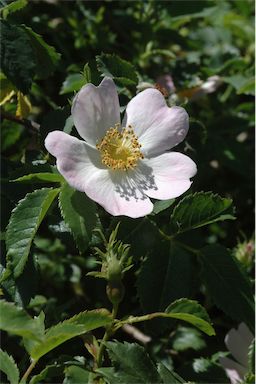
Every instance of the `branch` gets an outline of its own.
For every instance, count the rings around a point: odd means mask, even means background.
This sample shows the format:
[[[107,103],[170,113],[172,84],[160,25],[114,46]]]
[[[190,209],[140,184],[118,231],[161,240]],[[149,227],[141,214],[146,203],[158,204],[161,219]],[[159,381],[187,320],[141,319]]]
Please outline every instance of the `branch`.
[[[22,125],[31,130],[38,133],[40,129],[40,125],[37,123],[33,121],[26,119],[21,119],[13,115],[6,112],[1,109],[1,119],[5,119],[16,123]]]
[[[144,346],[152,340],[151,337],[143,333],[137,328],[129,324],[125,324],[122,326],[122,330],[131,336],[135,339],[142,343]]]

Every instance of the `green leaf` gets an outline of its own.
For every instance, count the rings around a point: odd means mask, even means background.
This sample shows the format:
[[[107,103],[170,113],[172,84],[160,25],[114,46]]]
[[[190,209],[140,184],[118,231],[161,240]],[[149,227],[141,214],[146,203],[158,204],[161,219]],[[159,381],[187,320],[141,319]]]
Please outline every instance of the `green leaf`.
[[[17,384],[19,381],[19,371],[17,366],[12,356],[9,356],[6,351],[5,353],[1,348],[0,351],[0,370],[5,373],[10,383],[11,384]]]
[[[30,43],[33,49],[36,65],[35,71],[37,75],[40,79],[44,79],[50,76],[55,69],[60,59],[61,55],[56,52],[55,48],[47,44],[40,35],[36,33],[30,28],[26,26],[22,26],[28,37],[30,39]]]
[[[17,1],[13,1],[9,4],[1,8],[0,12],[4,19],[5,19],[9,16],[8,15],[19,10],[23,8],[27,5],[28,1],[26,0],[15,0]]]
[[[42,341],[31,346],[27,345],[27,349],[33,359],[37,360],[50,351],[66,341],[74,337],[81,335],[97,328],[102,327],[109,325],[112,321],[111,315],[107,310],[103,309],[99,309],[97,310],[89,311],[85,311],[78,314],[69,319],[63,321],[52,327],[47,330]]]
[[[122,59],[118,56],[114,54],[106,54],[102,53],[102,55],[96,56],[97,68],[104,76],[108,76],[112,78],[122,85],[126,86],[129,85],[136,85],[138,82],[138,78],[134,68],[132,64],[127,61]]]
[[[200,192],[186,196],[180,201],[174,209],[171,216],[171,227],[172,233],[177,234],[204,226],[219,221],[228,220],[234,220],[234,209],[232,206],[232,200],[228,198],[222,198],[218,195],[210,192]]]
[[[185,383],[185,382],[178,374],[174,372],[169,370],[164,364],[160,363],[159,365],[158,363],[158,371],[162,379],[164,384],[174,384]]]
[[[255,338],[254,338],[249,347],[248,356],[248,364],[249,372],[253,373],[254,375],[255,371]]]
[[[24,199],[20,200],[16,208],[12,212],[10,220],[7,227],[6,236],[7,258],[7,264],[10,269],[12,269],[14,277],[16,278],[21,275],[28,258],[33,239],[40,225],[53,201],[59,192],[59,189],[44,188],[27,194]]]
[[[47,365],[39,374],[33,376],[29,382],[29,384],[33,384],[42,383],[44,382],[44,379],[48,379],[54,377],[58,377],[62,375],[63,373],[63,364],[59,364],[55,362],[55,363],[51,365]]]
[[[166,209],[170,207],[175,201],[175,199],[170,199],[168,200],[157,201],[154,203],[154,207],[152,212],[151,215],[156,215]]]
[[[64,132],[68,134],[71,134],[72,129],[74,125],[73,117],[71,114],[66,120],[65,125],[63,129]]]
[[[165,312],[172,318],[177,318],[175,319],[183,320],[193,325],[205,333],[210,336],[215,335],[215,332],[213,328],[210,324],[210,320],[208,315],[205,309],[196,301],[183,298],[174,302],[168,306]]]
[[[89,380],[89,378],[90,372],[80,367],[73,365],[74,366],[71,365],[65,369],[65,380],[64,378],[63,384],[87,384]]]
[[[4,73],[7,77],[19,90],[25,94],[29,92],[35,72],[36,67],[36,63],[33,50],[30,43],[30,39],[24,29],[20,26],[11,25],[6,21],[1,20],[1,36],[2,40],[1,47],[1,67]]]
[[[13,182],[35,183],[47,183],[45,182],[54,183],[60,183],[64,182],[64,179],[61,174],[55,173],[45,172],[41,172],[43,173],[34,173],[26,175],[25,175],[14,180],[10,180]]]
[[[237,94],[255,95],[255,78],[253,77],[249,79],[237,90]]]
[[[91,81],[91,70],[89,66],[89,63],[86,63],[84,66],[82,73],[84,78],[86,82],[86,83],[90,83]]]
[[[100,367],[95,370],[96,373],[99,374],[105,379],[108,384],[119,384],[123,381],[120,382],[120,378],[118,375],[118,373],[116,373],[113,367]]]
[[[65,222],[70,229],[73,235],[76,242],[78,248],[80,252],[84,252],[87,248],[90,241],[92,235],[92,231],[95,227],[97,221],[96,208],[96,204],[87,197],[84,193],[77,191],[72,188],[67,184],[63,184],[60,191],[59,200],[59,204],[62,216]]]
[[[184,297],[190,297],[194,281],[195,272],[193,266],[193,256],[188,253],[182,248],[172,242],[167,241],[163,242],[158,239],[158,242],[142,265],[137,280],[137,286],[138,294],[144,313],[160,311],[164,311],[171,301]],[[156,333],[162,332],[169,327],[170,322],[160,319],[149,324],[150,329]]]
[[[118,379],[117,383],[138,383],[136,384],[145,383],[145,384],[152,383],[161,383],[161,381],[156,368],[146,352],[144,348],[134,343],[110,342],[106,343],[108,352],[112,362],[116,368],[115,377]]]
[[[81,74],[79,73],[75,73],[77,74],[72,74],[68,75],[64,82],[63,82],[60,93],[61,95],[69,93],[74,93],[72,92],[79,91],[82,87],[82,86],[86,84],[86,80],[85,77]]]
[[[222,309],[226,314],[235,320],[240,321],[244,321],[253,331],[254,327],[254,301],[251,284],[247,276],[242,271],[239,266],[237,261],[233,257],[226,248],[219,245],[210,245],[201,250],[200,260],[202,264],[202,277],[212,299],[218,307]]]
[[[196,329],[188,327],[178,327],[178,328],[172,338],[172,348],[177,351],[184,351],[191,348],[195,350],[199,350],[206,347],[206,344],[203,338],[202,339],[202,334]]]
[[[254,77],[248,78],[241,74],[237,74],[229,77],[224,77],[223,80],[227,83],[232,85],[235,89],[237,93],[238,94],[255,95],[255,81]]]
[[[27,338],[38,340],[42,337],[42,328],[39,323],[38,318],[32,319],[23,309],[16,306],[12,303],[4,301],[5,300],[0,300],[0,314],[1,312],[0,321],[0,329],[13,334]]]

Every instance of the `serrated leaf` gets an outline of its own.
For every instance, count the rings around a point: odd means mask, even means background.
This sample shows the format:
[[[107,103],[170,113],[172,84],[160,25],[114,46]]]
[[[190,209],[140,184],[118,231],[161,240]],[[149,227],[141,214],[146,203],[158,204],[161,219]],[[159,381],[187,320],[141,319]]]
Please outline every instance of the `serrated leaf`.
[[[28,1],[26,0],[15,0],[17,1],[13,1],[9,4],[1,8],[0,12],[4,19],[10,14],[15,12],[23,8],[27,5]]]
[[[191,295],[194,279],[193,256],[177,245],[173,242],[161,241],[158,238],[158,242],[142,265],[137,280],[137,285],[138,295],[144,312],[147,313],[149,312],[164,311],[170,302],[183,297],[188,297]],[[150,323],[148,327],[156,333],[163,332],[168,327],[170,322],[161,319]]]
[[[115,376],[119,379],[118,383],[134,383],[138,384],[143,383],[147,384],[150,383],[161,383],[161,381],[156,368],[144,348],[134,343],[110,342],[106,343],[108,352],[110,356],[111,360],[116,368]]]
[[[114,54],[106,54],[102,53],[102,54],[96,57],[97,67],[100,72],[105,76],[111,77],[124,86],[129,85],[136,85],[138,82],[138,78],[134,68],[132,64],[127,61],[122,59],[118,56]]]
[[[82,86],[86,84],[86,80],[84,76],[82,74],[78,73],[74,74],[72,74],[68,75],[62,85],[60,93],[61,95],[69,93],[73,93],[75,91],[79,91],[82,87]]]
[[[154,207],[152,212],[151,215],[156,215],[166,209],[170,207],[175,201],[175,199],[170,199],[168,200],[157,201],[154,203]]]
[[[0,351],[0,370],[5,373],[10,383],[11,384],[17,384],[19,381],[19,371],[17,366],[12,356],[9,356],[6,351],[5,353],[1,348]]]
[[[42,221],[55,198],[59,192],[59,189],[44,188],[27,194],[24,199],[21,200],[12,212],[9,223],[7,227],[6,236],[7,260],[7,264],[13,272],[14,277],[16,278],[21,275],[22,272],[27,261],[33,239]]]
[[[80,367],[73,365],[72,367],[72,365],[66,368],[65,369],[65,378],[63,382],[63,384],[88,384],[90,372]]]
[[[215,332],[212,326],[211,326],[209,317],[205,309],[196,301],[183,298],[174,302],[168,306],[165,312],[172,318],[177,318],[175,319],[183,320],[193,325],[205,333],[210,336],[215,335]]]
[[[67,184],[63,184],[60,193],[59,198],[59,202],[61,213],[65,222],[70,229],[73,235],[78,248],[80,252],[84,252],[88,247],[92,234],[92,230],[94,229],[97,222],[96,208],[96,204],[87,197],[84,193],[77,191],[72,188]]]
[[[29,37],[22,27],[9,24],[8,22],[1,20],[1,37],[2,41],[1,46],[1,68],[6,76],[19,90],[25,94],[29,92],[36,67],[36,63],[33,50],[31,46]]]
[[[64,182],[64,179],[61,174],[55,173],[46,172],[43,172],[39,173],[34,173],[22,176],[16,179],[10,181],[15,182],[34,183],[47,183],[45,182],[54,183],[60,183]]]
[[[61,55],[56,52],[55,48],[47,44],[40,35],[36,33],[30,28],[24,25],[23,28],[28,37],[33,50],[34,55],[36,64],[35,72],[40,79],[44,79],[50,76],[55,69],[59,60],[60,60]]]
[[[39,340],[42,336],[42,329],[39,323],[38,318],[31,318],[23,309],[16,306],[12,303],[4,301],[5,300],[0,300],[0,314],[1,312],[0,321],[0,329],[13,334],[27,338],[30,338],[35,340]]]
[[[206,372],[211,365],[211,361],[209,359],[205,358],[198,358],[193,361],[193,368],[196,373]]]
[[[233,257],[226,248],[219,245],[210,245],[201,250],[200,260],[202,264],[202,277],[212,299],[219,308],[229,316],[235,320],[240,321],[244,321],[253,331],[254,327],[254,301],[251,284],[247,276],[242,271],[239,266],[237,261]]]
[[[112,322],[112,318],[110,314],[107,310],[103,309],[88,311],[82,312],[46,330],[43,341],[30,346],[27,348],[30,354],[33,359],[37,360],[50,351],[66,341],[72,338],[83,334],[100,327],[104,327]]]
[[[172,233],[177,234],[204,226],[219,221],[228,220],[234,220],[234,209],[232,206],[232,200],[228,198],[222,198],[216,194],[215,195],[210,192],[200,192],[186,196],[181,200],[173,210],[170,221]]]
[[[159,365],[158,363],[158,371],[162,379],[164,384],[174,384],[185,383],[185,379],[184,381],[178,374],[174,372],[169,370],[164,364],[160,363]]]

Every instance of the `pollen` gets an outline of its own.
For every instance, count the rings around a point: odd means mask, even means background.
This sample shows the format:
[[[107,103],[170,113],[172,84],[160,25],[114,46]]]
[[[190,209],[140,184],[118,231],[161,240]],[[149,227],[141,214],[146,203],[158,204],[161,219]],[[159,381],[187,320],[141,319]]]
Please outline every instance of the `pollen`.
[[[140,150],[141,146],[138,140],[138,138],[135,134],[133,129],[130,125],[126,128],[120,128],[120,124],[116,124],[115,127],[111,127],[106,133],[106,134],[102,139],[95,147],[100,151],[101,155],[102,163],[112,170],[124,170],[124,171],[135,168],[137,164],[139,159],[143,159],[144,157]]]

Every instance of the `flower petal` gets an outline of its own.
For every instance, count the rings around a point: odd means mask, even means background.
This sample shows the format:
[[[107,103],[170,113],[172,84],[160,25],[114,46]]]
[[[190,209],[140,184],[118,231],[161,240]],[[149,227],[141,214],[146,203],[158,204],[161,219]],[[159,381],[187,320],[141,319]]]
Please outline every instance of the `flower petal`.
[[[84,192],[88,174],[95,172],[95,170],[104,168],[101,162],[99,154],[97,150],[89,147],[86,143],[61,131],[53,131],[48,134],[45,141],[45,147],[51,154],[57,158],[57,168],[71,186],[80,191]]]
[[[81,137],[89,143],[94,145],[105,136],[106,130],[112,127],[116,124],[120,123],[120,110],[118,96],[115,84],[111,78],[105,77],[98,87],[97,87],[92,84],[86,84],[77,94],[74,99],[72,107],[72,113],[74,121],[74,124]]]
[[[54,131],[49,133],[45,141],[45,145],[48,151],[57,158],[57,167],[59,171],[73,188],[86,193],[92,199],[104,207],[106,211],[115,216],[123,215],[128,216],[133,218],[142,217],[152,212],[153,205],[147,196],[131,181],[125,172],[111,171],[102,165],[99,153],[96,149],[90,147],[84,142],[61,131]]]
[[[229,331],[225,338],[225,343],[227,347],[236,360],[243,365],[246,366],[248,365],[248,351],[250,344],[253,340],[253,336],[245,324],[241,323],[243,324],[240,324],[238,330],[237,330],[233,328]]]
[[[114,216],[124,215],[133,218],[142,217],[152,212],[153,208],[153,204],[146,195],[141,192],[135,185],[131,186],[130,181],[127,176],[127,175],[122,172],[114,171],[108,171],[105,173],[96,172],[91,176],[90,181],[86,187],[86,194],[92,199],[97,202],[105,208],[105,210]]]
[[[162,93],[155,89],[147,89],[136,96],[128,103],[124,120],[123,125],[131,125],[139,139],[140,144],[143,145],[141,149],[144,155],[148,157],[157,155],[175,146],[183,141],[188,131],[189,123],[188,113],[181,107],[168,107]]]
[[[152,169],[152,173],[154,178],[154,187],[148,189],[145,192],[148,196],[157,199],[163,200],[177,197],[184,193],[184,192],[188,190],[191,184],[190,178],[194,176],[197,170],[196,165],[189,157],[177,152],[169,152],[156,157],[144,160],[143,163],[148,167]]]
[[[246,374],[246,368],[230,359],[226,357],[220,357],[219,360],[231,382],[231,384],[235,384],[242,383],[244,375]]]

